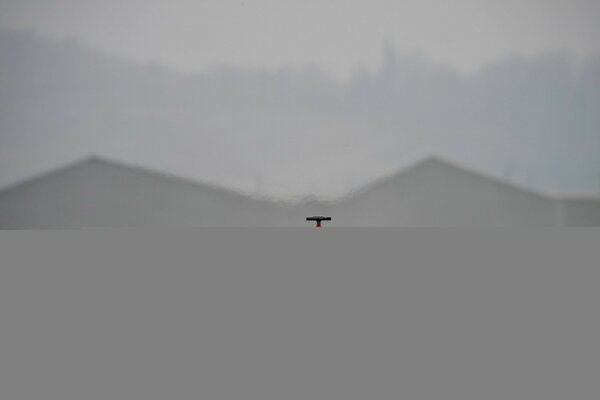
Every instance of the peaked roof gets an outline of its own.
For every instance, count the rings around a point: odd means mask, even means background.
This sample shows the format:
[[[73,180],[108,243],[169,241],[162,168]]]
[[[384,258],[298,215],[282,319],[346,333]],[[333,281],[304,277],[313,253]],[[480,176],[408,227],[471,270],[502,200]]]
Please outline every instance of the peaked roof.
[[[202,188],[218,192],[225,195],[256,202],[263,202],[267,203],[278,204],[278,202],[265,199],[245,193],[213,183],[209,182],[198,181],[155,169],[115,160],[96,155],[92,155],[64,166],[37,174],[24,180],[0,189],[0,194],[6,193],[35,183],[63,173],[90,165],[94,166],[118,168],[155,177],[176,183],[196,188],[202,189]]]
[[[500,178],[475,169],[455,161],[451,161],[445,158],[436,155],[432,155],[426,157],[407,167],[402,168],[354,191],[347,196],[351,199],[377,190],[381,187],[389,185],[407,176],[413,172],[426,168],[434,170],[453,170],[476,179],[487,181],[495,184],[504,186],[508,188],[544,198],[553,198],[548,194],[533,190],[529,188]]]
[[[425,158],[413,164],[396,171],[372,182],[349,193],[337,201],[326,201],[312,200],[301,203],[329,204],[342,202],[377,190],[381,187],[389,185],[407,176],[412,172],[425,168],[446,170],[450,169],[475,178],[480,179],[530,194],[545,198],[568,199],[585,199],[600,200],[600,194],[580,195],[570,195],[552,196],[474,169],[463,164],[434,155]],[[166,172],[125,162],[110,159],[96,155],[92,155],[76,162],[48,171],[36,175],[17,183],[0,189],[0,194],[5,193],[67,171],[87,165],[96,165],[122,168],[179,183],[199,188],[204,188],[220,192],[229,195],[254,201],[262,201],[276,204],[280,202],[247,193],[213,183],[194,180]]]

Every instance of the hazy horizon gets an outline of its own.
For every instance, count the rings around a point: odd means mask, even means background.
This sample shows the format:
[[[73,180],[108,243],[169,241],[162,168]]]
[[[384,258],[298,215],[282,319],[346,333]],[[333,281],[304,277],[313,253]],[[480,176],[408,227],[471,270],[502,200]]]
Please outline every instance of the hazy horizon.
[[[596,23],[600,18],[600,3],[588,0],[531,0],[526,2],[515,0],[458,0],[450,3],[433,0],[409,0],[401,2],[390,0],[303,0],[204,1],[178,0],[165,1],[159,0],[55,0],[51,2],[34,0],[0,0],[0,26],[16,29],[32,30],[42,35],[59,39],[73,38],[109,54],[125,57],[133,61],[162,65],[180,72],[202,72],[225,65],[247,68],[284,68],[296,66],[317,66],[337,79],[347,79],[360,70],[374,72],[379,68],[381,42],[390,42],[402,53],[414,53],[463,73],[475,72],[485,65],[513,56],[536,56],[548,52],[569,52],[579,56],[600,56],[600,26]]]
[[[0,188],[35,174],[96,154],[247,192],[286,198],[301,195],[334,198],[431,155],[441,156],[480,171],[545,193],[598,192],[600,188],[600,49],[600,5],[587,0],[514,2],[461,0],[450,4],[434,1],[310,2],[260,0],[253,2],[127,1],[59,0],[52,2],[0,0]]]
[[[51,41],[30,33],[2,32],[3,81],[12,97],[3,96],[6,114],[2,120],[3,145],[1,183],[6,184],[34,173],[92,154],[103,155],[242,190],[283,197],[293,195],[337,196],[430,155],[443,156],[499,177],[546,192],[596,192],[600,173],[600,134],[600,119],[594,109],[600,96],[600,59],[579,59],[567,54],[548,54],[537,57],[514,57],[488,66],[468,78],[417,55],[400,55],[389,42],[381,47],[381,67],[375,72],[355,75],[350,81],[340,82],[318,69],[249,69],[230,67],[203,73],[183,74],[110,56],[69,40]]]

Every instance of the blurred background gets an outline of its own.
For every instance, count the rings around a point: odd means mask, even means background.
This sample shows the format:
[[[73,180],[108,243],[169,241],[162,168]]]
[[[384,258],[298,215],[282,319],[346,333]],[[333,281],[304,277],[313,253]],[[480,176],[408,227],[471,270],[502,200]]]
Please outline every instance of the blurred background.
[[[0,0],[0,228],[140,225],[307,225],[304,216],[329,212],[333,225],[600,225],[600,24],[600,2],[589,0],[471,0],[445,1],[338,0],[170,1],[144,0]]]

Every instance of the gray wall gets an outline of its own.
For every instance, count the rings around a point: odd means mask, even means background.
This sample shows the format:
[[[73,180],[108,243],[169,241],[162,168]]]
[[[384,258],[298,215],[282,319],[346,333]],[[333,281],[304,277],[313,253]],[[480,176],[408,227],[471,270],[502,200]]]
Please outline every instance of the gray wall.
[[[600,226],[600,197],[589,196],[591,197],[576,197],[566,198],[559,200],[561,209],[560,211],[561,221],[564,226]]]

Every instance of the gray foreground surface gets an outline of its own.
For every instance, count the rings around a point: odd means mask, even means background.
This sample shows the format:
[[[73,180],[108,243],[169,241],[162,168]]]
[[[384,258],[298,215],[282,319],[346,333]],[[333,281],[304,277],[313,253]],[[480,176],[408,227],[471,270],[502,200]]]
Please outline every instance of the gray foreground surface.
[[[0,399],[129,399],[289,400],[420,399],[596,399],[600,390],[599,314],[600,304],[600,230],[388,229],[195,229],[158,232],[139,230],[89,230],[65,232],[0,232]]]

